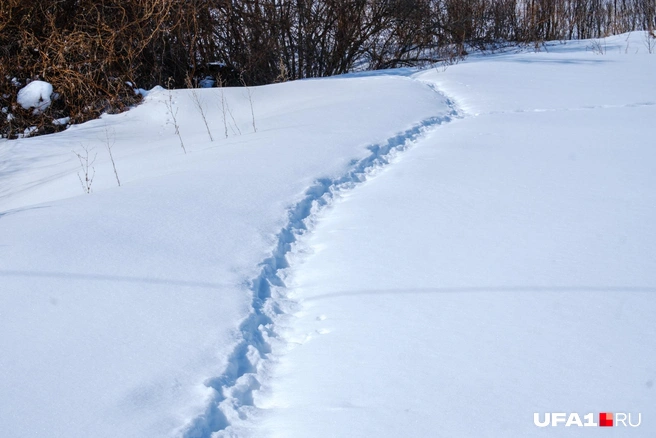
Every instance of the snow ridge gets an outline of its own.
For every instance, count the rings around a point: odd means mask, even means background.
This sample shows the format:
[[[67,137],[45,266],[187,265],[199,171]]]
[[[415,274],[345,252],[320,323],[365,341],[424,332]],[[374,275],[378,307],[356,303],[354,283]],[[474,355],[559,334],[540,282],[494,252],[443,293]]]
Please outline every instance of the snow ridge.
[[[288,210],[288,222],[277,235],[277,244],[271,255],[260,263],[260,274],[248,283],[253,295],[251,314],[240,325],[241,340],[231,354],[227,368],[222,375],[209,379],[205,384],[215,390],[212,398],[204,413],[189,423],[183,433],[183,438],[201,438],[234,436],[239,423],[250,417],[256,410],[252,394],[259,389],[270,365],[271,341],[280,337],[276,334],[274,321],[277,315],[285,314],[293,305],[283,292],[285,285],[280,275],[280,271],[288,267],[287,256],[298,237],[307,231],[307,225],[317,213],[328,205],[336,194],[348,190],[365,181],[372,172],[389,164],[393,156],[409,147],[433,128],[463,116],[452,101],[444,98],[450,110],[445,115],[425,119],[403,132],[389,138],[384,143],[367,146],[371,154],[360,160],[354,160],[345,174],[334,179],[324,178],[318,180],[306,190],[305,196]],[[431,86],[432,90],[444,97],[439,91]]]

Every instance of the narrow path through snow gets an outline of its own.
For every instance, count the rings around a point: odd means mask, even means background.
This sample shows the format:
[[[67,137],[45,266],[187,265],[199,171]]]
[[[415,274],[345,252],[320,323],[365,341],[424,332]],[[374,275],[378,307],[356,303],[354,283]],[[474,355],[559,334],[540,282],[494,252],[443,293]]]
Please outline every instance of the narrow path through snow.
[[[261,389],[263,380],[267,376],[271,363],[267,359],[271,352],[271,345],[279,336],[274,322],[291,311],[294,303],[286,297],[284,280],[280,276],[280,271],[289,267],[286,259],[298,237],[306,232],[308,223],[337,196],[353,188],[390,163],[393,158],[434,128],[459,116],[456,108],[448,99],[444,98],[443,114],[425,119],[409,129],[388,139],[383,143],[368,146],[370,154],[364,158],[353,162],[346,173],[337,178],[319,180],[307,190],[305,196],[289,210],[289,220],[277,237],[276,249],[271,256],[261,262],[261,273],[249,283],[253,296],[253,311],[240,326],[242,340],[236,347],[229,359],[229,365],[222,375],[208,380],[207,385],[215,389],[215,396],[205,413],[190,424],[185,434],[187,438],[208,436],[213,433],[241,436],[240,429],[244,421],[256,413],[253,392]]]
[[[292,232],[308,203],[327,189],[321,183],[304,195],[317,178],[328,177],[327,186],[337,182],[350,169],[357,173],[395,144],[385,139],[440,111],[443,103],[423,85],[406,78],[375,77],[297,81],[252,88],[258,131],[253,133],[249,97],[242,88],[198,90],[215,136],[211,141],[190,90],[155,90],[135,109],[78,125],[53,135],[0,142],[0,435],[12,437],[41,436],[75,438],[153,438],[210,435],[247,412],[250,394],[261,374],[251,366],[267,347],[257,326],[267,315],[259,297],[252,293],[274,277],[267,272],[276,261],[261,262],[274,252],[279,259],[287,239],[282,233]],[[92,194],[83,193],[79,178],[80,163],[71,150],[87,146],[96,159]],[[230,102],[234,132],[225,138],[221,129],[221,101]],[[182,152],[166,104],[172,98],[188,154]],[[122,185],[118,187],[105,141],[107,132]],[[287,208],[303,198],[293,215],[287,216]],[[367,144],[381,145],[368,151]]]

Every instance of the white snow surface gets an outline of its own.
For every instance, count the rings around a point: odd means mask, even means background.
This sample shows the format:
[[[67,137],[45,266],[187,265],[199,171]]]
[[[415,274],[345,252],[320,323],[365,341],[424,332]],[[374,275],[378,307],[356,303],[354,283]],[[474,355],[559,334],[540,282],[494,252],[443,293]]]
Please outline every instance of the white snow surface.
[[[17,103],[25,109],[34,108],[34,113],[38,113],[42,112],[50,106],[51,102],[51,97],[53,93],[53,87],[49,82],[38,80],[34,80],[18,91],[17,98]]]
[[[385,77],[370,79],[337,79],[295,82],[251,89],[258,133],[253,133],[249,100],[244,89],[225,89],[225,97],[235,119],[224,138],[219,89],[197,89],[215,140],[211,142],[189,90],[173,91],[172,99],[188,154],[184,155],[165,105],[170,96],[164,89],[151,90],[144,103],[131,111],[72,127],[57,135],[0,142],[0,391],[0,435],[10,437],[156,437],[207,434],[220,426],[217,419],[202,417],[216,393],[204,383],[226,375],[231,354],[241,340],[240,324],[252,310],[252,281],[260,274],[260,265],[278,245],[277,235],[289,220],[287,211],[316,179],[340,177],[356,161],[373,153],[367,148],[414,126],[444,109],[443,99],[422,83],[406,78]],[[85,194],[79,181],[80,163],[72,151],[85,155],[84,147],[95,160],[91,195]],[[118,188],[106,144],[110,144],[122,186]]]
[[[422,437],[593,436],[597,428],[534,427],[533,412],[642,412],[641,427],[607,430],[612,436],[655,436],[656,329],[652,322],[656,307],[656,173],[650,122],[656,117],[655,56],[646,54],[641,33],[607,38],[605,56],[592,53],[589,41],[550,44],[540,53],[513,52],[473,57],[452,67],[415,73],[403,69],[251,88],[257,132],[253,131],[248,93],[243,89],[196,89],[215,141],[211,141],[190,91],[151,90],[138,108],[73,127],[55,135],[0,142],[0,436],[15,437]],[[83,192],[84,176],[77,156],[86,152],[93,163],[91,195]],[[170,100],[188,153],[184,154],[165,104]],[[228,138],[224,135],[221,93],[230,106]],[[118,188],[108,144],[122,185]]]
[[[432,130],[385,168],[352,190],[341,191],[307,223],[310,230],[292,248],[289,267],[279,274],[285,285],[277,290],[290,310],[274,319],[282,341],[273,343],[273,365],[265,369],[266,383],[255,399],[258,422],[243,422],[234,436],[275,437],[505,437],[548,436],[656,436],[656,327],[652,321],[656,312],[656,152],[651,125],[656,118],[655,56],[625,50],[627,35],[608,39],[609,51],[603,56],[586,51],[587,41],[548,45],[542,53],[510,53],[472,58],[443,72],[425,71],[413,77],[433,84],[454,101],[462,117]],[[535,427],[532,415],[546,412],[587,413],[614,412],[641,414],[641,426],[599,431],[594,427]],[[631,47],[642,45],[642,35],[628,36]]]

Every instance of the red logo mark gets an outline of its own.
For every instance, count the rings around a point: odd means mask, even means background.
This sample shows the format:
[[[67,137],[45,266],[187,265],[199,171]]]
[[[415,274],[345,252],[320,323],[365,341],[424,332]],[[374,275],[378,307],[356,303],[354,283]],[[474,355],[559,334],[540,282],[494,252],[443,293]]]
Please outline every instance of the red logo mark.
[[[613,425],[613,414],[611,413],[600,413],[599,416],[599,426],[602,427],[612,427]]]

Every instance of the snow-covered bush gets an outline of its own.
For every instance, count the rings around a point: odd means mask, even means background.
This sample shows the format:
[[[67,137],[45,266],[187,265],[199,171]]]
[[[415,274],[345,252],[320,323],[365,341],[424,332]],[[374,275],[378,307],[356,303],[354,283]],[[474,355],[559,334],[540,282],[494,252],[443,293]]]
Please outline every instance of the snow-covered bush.
[[[28,110],[33,108],[33,114],[37,114],[41,113],[49,107],[51,103],[51,97],[53,94],[53,86],[49,83],[44,81],[36,80],[29,83],[24,87],[20,89],[17,95],[17,103],[24,109]]]

